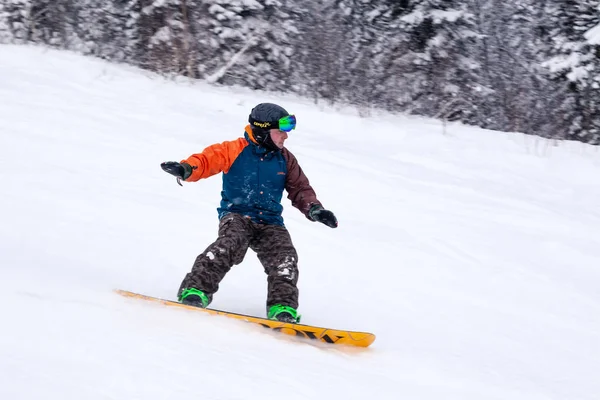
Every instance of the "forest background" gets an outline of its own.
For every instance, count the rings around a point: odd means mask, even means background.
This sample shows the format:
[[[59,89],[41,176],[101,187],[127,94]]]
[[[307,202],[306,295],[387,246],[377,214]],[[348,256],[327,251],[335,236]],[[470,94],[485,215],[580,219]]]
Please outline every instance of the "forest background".
[[[551,138],[575,140],[600,145],[600,0],[335,0],[313,1],[277,0],[1,0],[0,5],[0,43],[42,44],[132,65],[171,76],[184,76],[224,85],[239,85],[253,89],[294,93],[320,102],[352,104],[365,114],[375,109],[440,118],[495,130],[526,133]]]

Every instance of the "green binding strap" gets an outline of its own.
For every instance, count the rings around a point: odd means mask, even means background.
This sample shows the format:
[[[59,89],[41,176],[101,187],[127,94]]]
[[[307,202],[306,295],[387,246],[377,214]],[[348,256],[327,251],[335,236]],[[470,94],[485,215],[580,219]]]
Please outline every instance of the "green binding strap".
[[[295,322],[300,322],[300,320],[301,316],[299,316],[297,310],[291,307],[279,304],[277,304],[270,307],[268,313],[267,318],[271,320],[276,320],[276,318],[279,314],[284,313],[288,313],[297,321]]]
[[[209,299],[206,294],[202,291],[194,288],[185,288],[181,293],[179,299],[180,302],[186,298],[191,295],[195,295],[199,297],[200,297],[202,303],[203,309],[207,307],[209,303]]]

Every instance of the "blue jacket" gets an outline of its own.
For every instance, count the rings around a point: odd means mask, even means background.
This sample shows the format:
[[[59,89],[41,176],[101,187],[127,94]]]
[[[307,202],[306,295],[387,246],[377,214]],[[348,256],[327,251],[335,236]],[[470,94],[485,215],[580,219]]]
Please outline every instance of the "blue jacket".
[[[252,134],[251,129],[247,125],[244,136],[235,140],[209,146],[205,150],[182,161],[192,165],[193,174],[185,181],[196,181],[223,172],[223,186],[220,206],[217,210],[220,218],[229,213],[237,213],[247,216],[257,223],[279,225],[284,226],[282,214],[283,208],[281,203],[284,189],[288,191],[288,198],[292,201],[292,205],[297,208],[307,217],[311,207],[316,204],[321,205],[314,191],[293,154],[284,147],[281,151],[272,152],[258,145]]]

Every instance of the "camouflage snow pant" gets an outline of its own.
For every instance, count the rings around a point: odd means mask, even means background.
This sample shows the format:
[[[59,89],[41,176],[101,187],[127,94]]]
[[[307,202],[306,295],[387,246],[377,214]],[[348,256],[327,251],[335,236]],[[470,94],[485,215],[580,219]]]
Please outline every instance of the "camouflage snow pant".
[[[249,247],[255,251],[268,277],[267,309],[274,304],[280,304],[298,308],[298,302],[299,292],[297,286],[298,279],[297,254],[287,230],[284,226],[259,224],[253,222],[248,218],[239,214],[231,213],[224,216],[219,223],[218,239],[197,257],[190,273],[186,275],[179,289],[179,294],[186,288],[195,288],[203,291],[212,302],[212,295],[217,292],[221,281],[233,265],[241,264]]]

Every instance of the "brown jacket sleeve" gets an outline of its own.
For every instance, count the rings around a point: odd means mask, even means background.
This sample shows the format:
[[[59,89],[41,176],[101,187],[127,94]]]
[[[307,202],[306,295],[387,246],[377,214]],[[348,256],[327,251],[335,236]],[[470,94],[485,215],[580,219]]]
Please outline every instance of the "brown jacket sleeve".
[[[318,200],[315,192],[310,184],[308,179],[300,167],[296,158],[286,147],[281,151],[287,163],[287,174],[285,188],[288,193],[288,197],[291,201],[293,206],[300,210],[309,219],[308,213],[312,205],[322,205]]]

